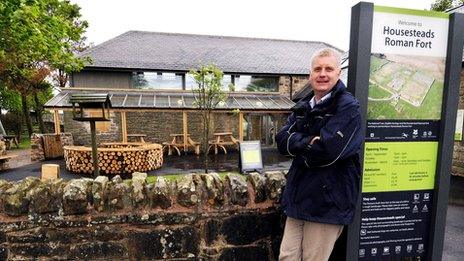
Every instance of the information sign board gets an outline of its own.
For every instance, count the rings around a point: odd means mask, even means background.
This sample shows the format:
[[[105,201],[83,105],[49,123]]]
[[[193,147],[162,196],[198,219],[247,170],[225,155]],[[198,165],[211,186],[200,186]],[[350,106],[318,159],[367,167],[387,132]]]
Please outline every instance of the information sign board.
[[[452,157],[459,89],[459,81],[462,68],[462,55],[464,40],[464,15],[376,6],[370,3],[361,2],[352,8],[348,80],[348,88],[360,102],[365,134],[364,152],[362,156],[363,172],[361,194],[354,222],[348,227],[346,260],[398,260],[403,259],[440,260],[442,256]]]
[[[260,140],[256,141],[244,141],[240,143],[240,169],[241,173],[244,173],[254,171],[259,171],[259,172],[263,170],[263,165],[262,158]]]
[[[436,170],[438,142],[443,92],[448,33],[448,15],[442,13],[374,6],[367,113],[367,122],[364,155],[364,171],[362,181],[362,191],[359,251],[359,260],[376,260],[380,257],[424,256],[427,252],[433,193]]]

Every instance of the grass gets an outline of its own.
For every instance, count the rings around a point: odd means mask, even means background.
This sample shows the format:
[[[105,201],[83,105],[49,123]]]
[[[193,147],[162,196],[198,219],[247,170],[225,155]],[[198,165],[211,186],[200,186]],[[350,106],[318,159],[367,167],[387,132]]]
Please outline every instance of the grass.
[[[182,174],[178,173],[180,174],[176,174],[160,175],[160,176],[165,178],[167,182],[172,183],[186,175],[187,174]],[[227,174],[236,174],[240,176],[245,180],[246,180],[246,175],[242,174],[241,174],[238,172],[220,172],[218,174],[222,181],[223,180],[224,180]],[[147,176],[147,182],[148,184],[152,184],[155,183],[158,176]],[[131,183],[131,179],[128,179],[124,180],[127,184],[130,184]]]
[[[15,144],[12,145],[10,149],[11,150],[30,149],[31,143],[30,137],[26,136],[22,136],[19,143],[19,148],[17,148]]]
[[[431,88],[427,94],[421,106],[416,107],[400,99],[397,106],[401,107],[403,109],[401,111],[397,111],[388,101],[380,102],[368,101],[368,119],[439,119],[441,114],[441,101],[443,94],[443,81],[435,81]]]
[[[385,90],[381,88],[376,85],[372,84],[370,84],[369,87],[369,97],[372,98],[379,99],[383,98],[387,98],[391,97],[392,94]]]

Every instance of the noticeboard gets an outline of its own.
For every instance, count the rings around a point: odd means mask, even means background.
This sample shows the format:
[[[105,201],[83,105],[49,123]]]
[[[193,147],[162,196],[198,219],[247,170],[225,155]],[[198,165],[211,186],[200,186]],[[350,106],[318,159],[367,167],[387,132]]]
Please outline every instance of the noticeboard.
[[[449,19],[447,14],[425,11],[409,10],[378,6],[374,6],[367,111],[367,122],[364,155],[364,170],[362,182],[361,217],[359,249],[359,260],[375,260],[383,256],[425,256],[427,251],[433,192],[435,181],[438,141],[444,83],[445,61],[446,57]]]
[[[443,217],[437,210],[440,201],[444,202],[448,195],[444,192],[438,190],[437,184],[444,183],[443,170],[451,164],[449,148],[445,147],[444,142],[452,142],[452,136],[446,135],[454,126],[446,122],[457,104],[456,97],[451,97],[450,82],[453,76],[452,88],[457,88],[456,75],[450,75],[450,47],[457,44],[451,40],[454,33],[450,28],[450,16],[445,13],[377,6],[367,3],[359,3],[353,10],[352,25],[359,27],[352,30],[350,50],[350,68],[348,83],[350,90],[355,92],[364,110],[365,128],[362,187],[358,213],[348,235],[349,247],[347,254],[349,260],[363,260],[396,259],[405,257],[427,259],[441,251],[440,243],[443,239],[437,231],[444,225]],[[366,31],[373,33],[366,38]],[[462,55],[462,39],[459,47]]]
[[[240,143],[240,156],[239,160],[240,170],[241,173],[245,173],[255,171],[261,172],[263,169],[263,165],[262,158],[260,141],[244,141]]]

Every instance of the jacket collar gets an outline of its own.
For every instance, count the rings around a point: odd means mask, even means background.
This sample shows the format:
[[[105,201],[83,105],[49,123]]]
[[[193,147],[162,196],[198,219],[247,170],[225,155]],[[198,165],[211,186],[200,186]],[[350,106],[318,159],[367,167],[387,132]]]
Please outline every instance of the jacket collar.
[[[340,80],[338,80],[334,87],[330,90],[331,95],[325,102],[317,104],[316,105],[315,107],[320,107],[317,105],[327,104],[331,103],[338,95],[346,91],[346,87],[344,83]],[[311,92],[299,102],[303,102],[308,104],[309,107],[309,101],[313,98],[314,94],[314,92],[312,89]]]

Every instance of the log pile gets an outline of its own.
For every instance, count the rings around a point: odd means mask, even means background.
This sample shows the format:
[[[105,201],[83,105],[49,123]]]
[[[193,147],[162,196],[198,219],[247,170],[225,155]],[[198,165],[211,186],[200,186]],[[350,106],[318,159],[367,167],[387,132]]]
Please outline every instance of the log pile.
[[[98,148],[98,157],[100,173],[108,175],[127,174],[135,172],[144,172],[160,168],[163,162],[163,157],[162,146],[158,144],[140,143],[107,143]],[[85,174],[89,174],[93,173],[92,158],[92,151],[90,147],[76,146],[64,146],[64,156],[66,164],[66,169],[72,172]]]
[[[2,139],[0,136],[0,156],[2,155],[6,155],[6,144]]]

